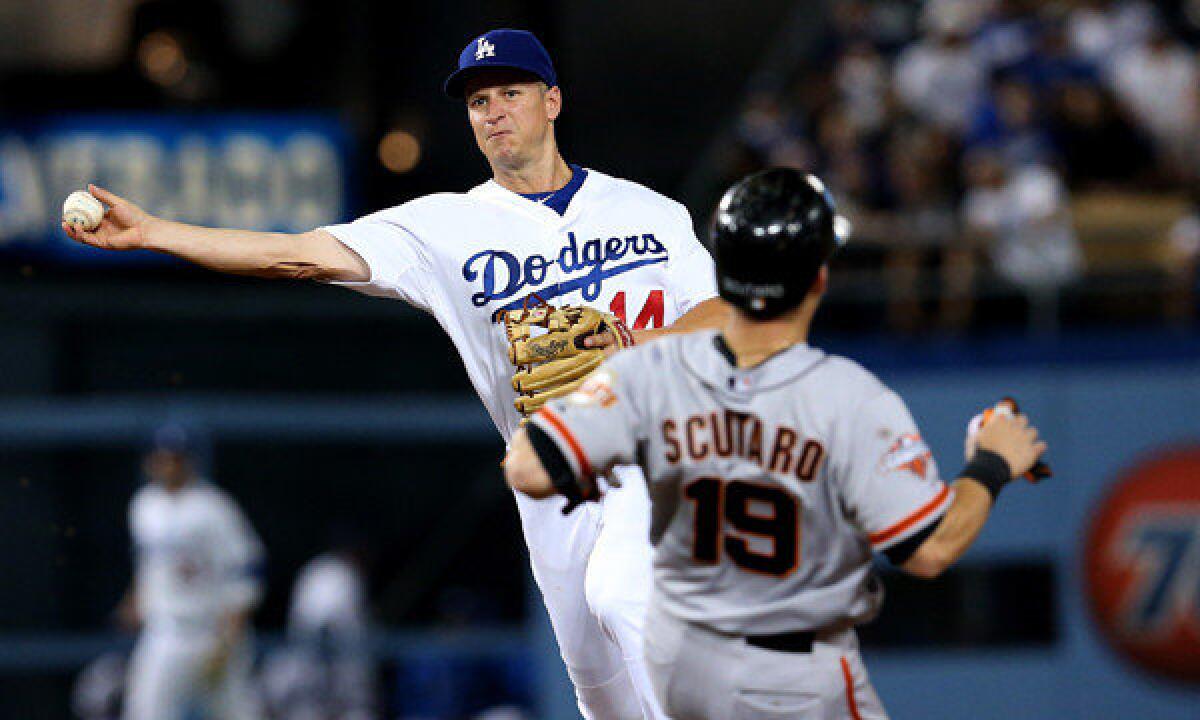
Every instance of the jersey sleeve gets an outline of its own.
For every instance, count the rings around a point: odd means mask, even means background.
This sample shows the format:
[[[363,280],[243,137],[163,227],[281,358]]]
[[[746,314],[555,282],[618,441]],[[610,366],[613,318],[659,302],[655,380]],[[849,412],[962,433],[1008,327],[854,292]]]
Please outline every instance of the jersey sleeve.
[[[931,453],[903,402],[894,392],[887,390],[864,402],[850,424],[851,440],[849,444],[848,471],[843,479],[842,496],[849,514],[875,551],[883,551],[930,526],[942,517],[953,499],[953,492],[941,479]]]
[[[229,611],[241,611],[253,608],[260,600],[263,593],[265,562],[265,553],[261,542],[246,517],[232,500],[225,498],[218,504],[218,518],[216,524],[218,528],[219,552],[222,604]]]
[[[431,311],[431,294],[429,284],[433,275],[429,256],[419,237],[404,223],[401,215],[394,208],[366,216],[350,223],[321,227],[360,256],[369,268],[370,279],[365,282],[337,282],[333,283],[370,295],[397,298],[427,312]]]
[[[635,401],[636,395],[629,377],[631,370],[628,363],[614,361],[627,359],[620,357],[602,366],[574,393],[546,404],[531,419],[555,444],[577,479],[591,479],[606,473],[613,465],[633,463],[642,437],[640,411]]]
[[[667,265],[669,287],[667,288],[669,297],[675,298],[677,305],[677,317],[685,314],[698,304],[717,295],[715,270],[712,257],[696,236],[691,217],[686,209],[679,205],[680,223],[680,240]]]

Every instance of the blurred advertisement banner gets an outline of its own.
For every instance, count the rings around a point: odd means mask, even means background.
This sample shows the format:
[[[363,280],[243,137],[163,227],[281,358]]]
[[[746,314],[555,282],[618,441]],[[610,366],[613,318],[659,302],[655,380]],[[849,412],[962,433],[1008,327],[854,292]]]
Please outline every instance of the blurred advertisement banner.
[[[0,125],[0,253],[69,263],[108,263],[146,262],[148,253],[103,253],[74,243],[62,233],[59,225],[63,200],[73,190],[85,189],[88,182],[98,183],[163,218],[209,226],[225,226],[258,230],[301,231],[347,219],[349,137],[341,123],[332,117],[313,114],[221,114],[175,115],[125,114],[56,116]]]

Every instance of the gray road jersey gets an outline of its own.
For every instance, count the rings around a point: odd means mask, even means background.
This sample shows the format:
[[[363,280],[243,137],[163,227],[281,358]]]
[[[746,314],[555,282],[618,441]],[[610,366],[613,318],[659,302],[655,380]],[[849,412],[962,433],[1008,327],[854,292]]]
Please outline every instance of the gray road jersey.
[[[577,474],[601,472],[614,463],[638,462],[644,467],[654,506],[652,540],[655,544],[656,601],[674,615],[728,633],[769,633],[823,628],[844,621],[856,623],[872,618],[882,602],[882,588],[871,572],[872,552],[888,548],[940,519],[952,498],[901,399],[858,364],[804,345],[793,346],[752,369],[734,369],[712,331],[671,337],[618,354],[572,396],[554,402],[533,420],[554,439]]]

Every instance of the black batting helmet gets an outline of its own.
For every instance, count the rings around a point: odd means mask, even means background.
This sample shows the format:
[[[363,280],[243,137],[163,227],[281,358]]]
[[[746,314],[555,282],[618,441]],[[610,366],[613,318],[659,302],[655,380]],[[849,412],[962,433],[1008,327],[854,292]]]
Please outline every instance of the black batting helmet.
[[[748,176],[731,187],[724,195],[717,209],[710,235],[710,248],[715,260],[719,291],[722,298],[754,317],[764,319],[776,316],[798,305],[811,287],[820,268],[845,241],[848,230],[847,220],[837,215],[834,200],[819,178],[786,168],[774,168]]]

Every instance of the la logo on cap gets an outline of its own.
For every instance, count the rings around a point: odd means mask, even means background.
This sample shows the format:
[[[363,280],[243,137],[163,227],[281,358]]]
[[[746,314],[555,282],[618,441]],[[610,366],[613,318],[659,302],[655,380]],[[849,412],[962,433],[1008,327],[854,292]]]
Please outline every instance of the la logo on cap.
[[[475,55],[475,60],[481,60],[487,57],[495,57],[495,46],[485,37],[481,37],[478,41],[478,46]]]

